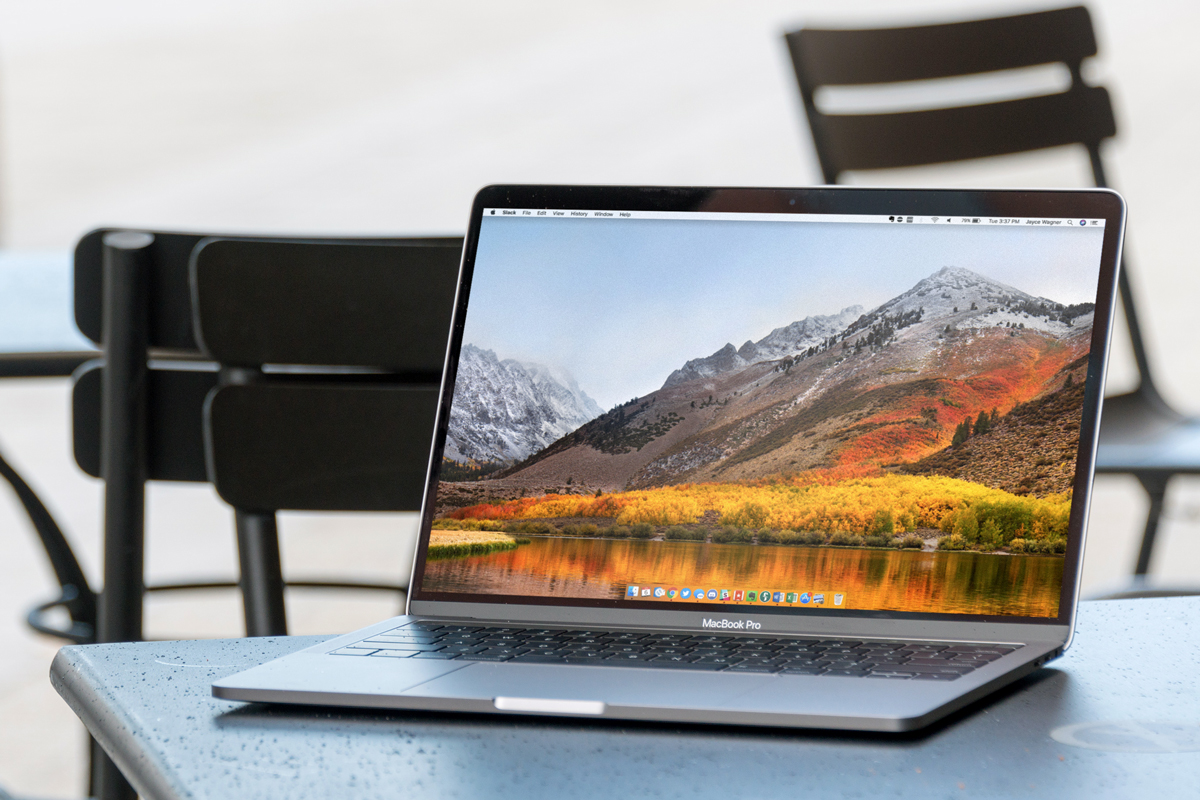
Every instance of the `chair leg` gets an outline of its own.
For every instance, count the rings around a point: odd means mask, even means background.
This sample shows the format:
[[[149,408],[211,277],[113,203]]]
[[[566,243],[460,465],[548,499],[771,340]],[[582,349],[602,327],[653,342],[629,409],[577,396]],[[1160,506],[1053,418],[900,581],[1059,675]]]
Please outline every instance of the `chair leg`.
[[[1134,573],[1137,577],[1147,575],[1160,519],[1164,507],[1165,493],[1169,480],[1169,476],[1153,474],[1138,474],[1137,478],[1144,488],[1149,496],[1150,506]]]
[[[287,635],[283,580],[276,518],[273,513],[254,513],[235,510],[242,592],[247,636],[264,636]]]
[[[146,393],[147,380],[149,252],[154,237],[144,233],[120,232],[104,236],[103,287],[103,341],[105,362],[102,376],[101,473],[105,483],[103,588],[99,598],[97,642],[141,641],[142,637],[144,577],[144,495],[147,470]]]
[[[92,768],[89,783],[89,794],[101,800],[137,800],[137,793],[109,757],[95,740],[89,738]]]

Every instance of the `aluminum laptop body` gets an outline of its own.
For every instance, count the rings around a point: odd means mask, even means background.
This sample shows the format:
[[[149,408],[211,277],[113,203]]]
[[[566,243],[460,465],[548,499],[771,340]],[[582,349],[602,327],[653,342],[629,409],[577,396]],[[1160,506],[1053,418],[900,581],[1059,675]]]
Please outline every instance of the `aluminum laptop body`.
[[[1037,669],[1069,646],[1073,629],[1124,220],[1124,202],[1112,191],[671,188],[493,186],[476,195],[467,237],[406,614],[215,682],[214,696],[234,700],[362,707],[892,731],[917,729]]]

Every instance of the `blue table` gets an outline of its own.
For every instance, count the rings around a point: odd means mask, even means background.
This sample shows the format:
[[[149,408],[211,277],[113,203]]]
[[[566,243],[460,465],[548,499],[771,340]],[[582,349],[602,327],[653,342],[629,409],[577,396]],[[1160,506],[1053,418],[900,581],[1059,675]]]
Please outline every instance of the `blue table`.
[[[315,637],[69,646],[59,651],[50,679],[144,798],[532,798],[713,797],[915,797],[1200,798],[1200,597],[1083,603],[1075,644],[1062,659],[982,703],[921,734],[896,736],[586,721],[567,719],[465,716],[239,704],[211,698],[211,680],[317,642]]]

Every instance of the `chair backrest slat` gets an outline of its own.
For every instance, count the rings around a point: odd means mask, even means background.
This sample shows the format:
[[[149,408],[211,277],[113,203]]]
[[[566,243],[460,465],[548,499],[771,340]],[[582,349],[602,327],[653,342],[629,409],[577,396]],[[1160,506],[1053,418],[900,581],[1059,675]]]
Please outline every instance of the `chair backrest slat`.
[[[993,19],[902,28],[855,30],[802,29],[785,35],[825,181],[836,184],[843,172],[945,163],[1081,143],[1088,148],[1099,180],[1102,176],[1097,159],[1101,141],[1117,133],[1109,95],[1103,88],[1085,86],[1080,75],[1081,62],[1098,51],[1088,9],[1080,6]],[[825,114],[817,107],[816,90],[829,86],[874,85],[939,79],[1002,71],[1055,63],[1065,63],[1071,74],[1071,86],[1064,92],[976,105],[877,114]]]
[[[190,278],[196,335],[203,353],[224,365],[257,366],[268,364],[323,365],[376,368],[393,372],[426,374],[431,383],[441,378],[460,261],[460,248],[403,244],[366,244],[294,243],[215,239],[201,242],[193,253]]]
[[[418,511],[423,495],[439,391],[437,386],[299,384],[273,382],[219,387],[212,394],[204,411],[210,476],[219,495],[229,504],[242,510]]]
[[[217,369],[193,370],[150,369],[147,374],[147,480],[163,481],[206,482],[208,478],[205,464],[202,413],[206,396],[218,385]],[[95,360],[84,365],[75,373],[72,397],[73,450],[76,463],[87,475],[101,478],[101,389],[103,361]]]
[[[856,115],[822,115],[819,121],[829,158],[839,171],[885,169],[948,162],[1010,154],[1070,144],[1095,143],[1116,133],[1116,127],[1107,90],[1097,86],[1069,92],[980,105],[890,114]]]
[[[149,344],[151,348],[195,352],[200,348],[193,334],[193,317],[189,284],[189,258],[195,246],[210,235],[184,232],[154,232],[154,240],[149,249],[151,269],[148,304],[150,316]],[[102,344],[102,242],[104,234],[120,229],[104,228],[91,231],[82,237],[75,247],[73,283],[75,320],[80,331],[93,342]],[[303,240],[295,238],[222,236],[230,240],[247,239],[270,241],[437,246],[461,247],[462,237],[354,238],[315,237]]]
[[[804,29],[787,35],[801,84],[811,89],[823,85],[859,85],[924,80],[1020,68],[1058,62],[1074,65],[1098,52],[1089,12],[1085,7],[1079,6],[993,19],[900,28],[865,30]]]

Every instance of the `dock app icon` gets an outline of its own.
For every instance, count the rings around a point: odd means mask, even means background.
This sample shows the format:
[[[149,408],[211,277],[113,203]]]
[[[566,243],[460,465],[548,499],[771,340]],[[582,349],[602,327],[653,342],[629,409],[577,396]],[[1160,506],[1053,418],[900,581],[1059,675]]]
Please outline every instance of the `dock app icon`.
[[[635,585],[630,585],[627,590],[626,596],[630,598],[636,598],[639,593],[639,587]]]

